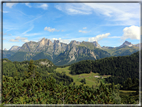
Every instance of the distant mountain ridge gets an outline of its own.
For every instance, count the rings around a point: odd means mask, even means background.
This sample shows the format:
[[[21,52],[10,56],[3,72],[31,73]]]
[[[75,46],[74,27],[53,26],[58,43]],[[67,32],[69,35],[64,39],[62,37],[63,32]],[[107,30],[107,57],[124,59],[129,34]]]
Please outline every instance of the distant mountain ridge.
[[[18,46],[13,46],[8,50],[13,51],[17,51],[21,48]]]
[[[130,47],[134,45],[130,43],[131,42],[126,41],[120,46],[119,47],[129,46]]]
[[[92,59],[90,60],[95,60],[106,57],[124,55],[129,55],[137,51],[138,51],[138,45],[133,45],[130,42],[126,41],[119,47],[118,48],[121,49],[122,52],[118,53],[117,51],[117,48],[112,47],[101,47],[98,43],[97,41],[92,42],[88,42],[82,41],[84,42],[79,42],[74,40],[69,43],[70,44],[63,43],[58,40],[54,40],[54,42],[53,42],[49,39],[42,38],[39,42],[36,42],[32,41],[24,43],[21,47],[16,46],[12,46],[9,51],[3,51],[4,56],[6,56],[3,58],[7,58],[12,61],[20,61],[34,59],[32,60],[44,59],[48,59],[54,63],[56,65],[64,65],[69,64],[83,60]],[[111,54],[114,53],[117,52],[115,55]],[[14,52],[11,54],[9,53]],[[132,45],[131,48],[130,45]],[[7,55],[8,54],[10,55]]]

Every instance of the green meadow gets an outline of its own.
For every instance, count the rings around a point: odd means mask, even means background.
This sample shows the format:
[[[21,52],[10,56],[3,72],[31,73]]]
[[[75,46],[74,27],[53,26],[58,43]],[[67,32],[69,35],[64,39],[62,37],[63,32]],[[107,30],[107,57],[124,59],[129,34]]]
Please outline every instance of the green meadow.
[[[99,73],[92,73],[94,72],[87,74],[87,73],[75,75],[70,74],[69,71],[70,73],[69,66],[68,66],[64,68],[59,68],[59,66],[56,70],[56,72],[60,73],[65,72],[65,74],[73,78],[73,82],[74,81],[76,85],[80,85],[81,84],[80,80],[81,82],[81,79],[85,78],[86,82],[85,86],[93,87],[92,86],[92,84],[94,88],[99,86],[100,85],[100,81],[104,81],[104,78],[106,78],[110,76],[111,75],[107,75],[103,76],[99,75]],[[98,77],[93,77],[96,76],[101,76],[97,78]],[[101,77],[103,78],[100,78]]]

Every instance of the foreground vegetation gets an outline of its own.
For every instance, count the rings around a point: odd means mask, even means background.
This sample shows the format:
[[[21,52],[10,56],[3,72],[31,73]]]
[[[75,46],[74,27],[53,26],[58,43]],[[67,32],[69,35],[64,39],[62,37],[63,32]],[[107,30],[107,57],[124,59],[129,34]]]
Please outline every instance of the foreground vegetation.
[[[120,57],[115,57],[105,58],[94,62],[90,60],[84,61],[79,62],[75,64],[69,66],[57,67],[50,61],[46,59],[38,60],[34,61],[12,62],[7,59],[3,59],[3,75],[2,100],[2,104],[137,104],[139,100],[138,85],[139,85],[138,74],[138,52],[130,56]],[[108,81],[108,78],[115,78],[115,80]],[[124,82],[118,80],[123,78]],[[119,70],[122,71],[126,71],[126,72],[118,72]],[[94,77],[95,76],[100,76],[100,78]],[[108,68],[108,64],[112,65]],[[113,72],[110,71],[115,68]],[[120,76],[122,78],[116,78]],[[120,64],[123,63],[123,66]],[[105,69],[107,69],[107,73]],[[122,76],[126,74],[126,76]],[[112,73],[115,72],[116,74]]]
[[[111,75],[110,77],[105,79],[106,81],[110,83],[114,82],[116,84],[125,84],[124,81],[125,81],[129,78],[132,78],[128,81],[133,82],[130,80],[139,81],[137,80],[139,77],[139,52],[137,52],[129,56],[110,57],[101,59],[96,61],[88,60],[81,61],[77,63],[72,64],[69,69],[71,70],[70,74],[75,75],[80,74],[93,72],[94,73],[98,73],[103,76],[104,75]],[[138,84],[137,85],[138,87]]]
[[[123,103],[129,104],[133,104],[137,103],[138,98],[133,99],[133,97],[129,96],[128,95],[129,99],[125,98],[122,98],[126,100],[121,100],[121,98],[119,94],[119,88],[117,87],[113,84],[106,86],[102,81],[100,84],[98,88],[94,89],[93,87],[91,88],[88,86],[84,86],[84,84],[76,85],[73,83],[69,84],[65,84],[67,83],[63,81],[64,82],[57,83],[55,78],[51,75],[48,76],[48,78],[44,79],[43,80],[41,75],[36,71],[35,70],[35,66],[33,65],[33,61],[30,61],[30,63],[28,67],[28,71],[25,73],[23,77],[17,76],[16,73],[13,77],[3,76],[3,81],[2,94],[3,104],[125,104]],[[135,95],[138,93],[134,93]]]

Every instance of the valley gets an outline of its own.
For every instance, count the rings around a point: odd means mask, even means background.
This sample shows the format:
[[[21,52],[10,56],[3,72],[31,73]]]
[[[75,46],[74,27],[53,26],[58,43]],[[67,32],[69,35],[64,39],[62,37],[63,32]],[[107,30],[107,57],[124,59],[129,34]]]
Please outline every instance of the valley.
[[[43,106],[41,104],[48,104],[46,106],[103,106],[108,103],[108,106],[113,106],[110,104],[116,104],[116,106],[141,106],[141,93],[142,89],[140,89],[141,74],[142,74],[141,70],[142,52],[140,16],[141,4],[137,1],[119,3],[115,2],[111,4],[109,1],[103,2],[99,1],[95,2],[89,1],[91,2],[73,1],[74,2],[69,1],[55,2],[50,1],[37,3],[32,1],[31,2],[25,1],[23,2],[19,0],[9,0],[2,2],[1,10],[2,20],[1,42],[2,44],[0,49],[1,71],[1,77],[2,77],[0,86],[1,102],[3,106],[10,106],[13,104],[17,104],[12,106],[20,106],[28,104],[39,104],[37,106]]]
[[[51,104],[55,103],[62,104],[64,100],[61,98],[65,97],[66,104],[70,103],[73,104],[91,104],[89,103],[98,104],[121,104],[138,104],[138,90],[139,82],[138,78],[139,74],[139,52],[133,53],[135,54],[124,56],[120,56],[116,57],[116,56],[104,58],[97,60],[83,60],[69,65],[59,66],[55,66],[50,60],[46,59],[23,61],[20,62],[16,61],[13,62],[5,58],[3,60],[3,96],[4,100],[3,104],[12,103],[27,103],[31,104],[42,103]],[[11,97],[13,98],[9,103],[9,100]],[[96,94],[99,98],[99,99],[95,97]],[[102,100],[102,96],[106,98]],[[46,98],[47,94],[49,99]],[[111,97],[105,97],[107,96],[113,96]],[[14,86],[13,88],[13,84],[15,84]],[[104,93],[103,95],[100,93]],[[80,98],[81,95],[81,100]]]

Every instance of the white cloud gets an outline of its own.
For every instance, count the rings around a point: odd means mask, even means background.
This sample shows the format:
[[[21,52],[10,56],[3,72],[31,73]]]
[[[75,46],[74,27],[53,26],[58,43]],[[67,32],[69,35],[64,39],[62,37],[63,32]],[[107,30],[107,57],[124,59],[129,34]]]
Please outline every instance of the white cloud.
[[[82,28],[85,29],[87,29],[87,27]]]
[[[31,8],[32,7],[29,3],[25,3],[25,5]]]
[[[115,23],[123,24],[128,25],[138,24],[140,22],[138,21],[140,17],[140,4],[136,3],[106,3],[108,4],[100,3],[101,4],[93,3],[85,3],[85,5],[87,5],[92,8],[95,13],[98,14],[103,15],[107,17],[107,20],[112,21]]]
[[[89,42],[98,41],[102,40],[103,38],[107,38],[110,34],[111,33],[108,33],[104,34],[98,35],[95,37],[89,38],[88,40]]]
[[[54,38],[51,39],[52,41],[57,40],[58,40],[63,43],[69,44],[70,40],[68,39],[64,39],[58,38],[60,39]]]
[[[30,31],[35,27],[33,25],[32,27],[28,29],[28,30],[21,34],[25,34]]]
[[[52,38],[52,40],[59,40],[56,38]]]
[[[26,24],[31,23],[38,19],[42,17],[44,15],[41,15],[37,17],[29,21],[28,21],[21,26],[24,26]]]
[[[10,8],[13,8],[11,7],[17,3],[6,3],[6,6]]]
[[[62,7],[59,5],[55,5],[55,8],[59,10],[62,10]]]
[[[122,39],[127,39],[128,38],[132,39],[136,39],[140,40],[140,27],[136,26],[131,26],[129,27],[125,27],[123,30],[124,33],[123,34]]]
[[[87,33],[87,31],[85,31],[79,30],[79,32],[83,33]]]
[[[23,38],[19,36],[18,36],[14,39],[10,39],[11,42],[19,42],[20,39],[22,42],[28,42],[28,39],[27,38]]]
[[[91,8],[86,8],[89,6],[83,5],[81,4],[83,3],[76,3],[78,4],[74,3],[69,4],[71,3],[67,4],[64,4],[56,5],[55,8],[66,13],[71,15],[80,14],[86,14],[87,15],[92,13],[93,12],[89,9]]]
[[[110,36],[112,37],[107,37],[110,38],[121,38],[121,36]]]
[[[12,42],[19,42],[19,40],[11,39],[9,40]]]
[[[71,4],[59,4],[55,6],[55,8],[68,14],[72,15],[79,14],[87,14],[85,15],[89,14],[93,14],[104,17],[104,19],[109,21],[113,22],[113,24],[123,25],[121,24],[128,25],[134,25],[139,24],[140,14],[140,4],[138,3],[75,3],[77,4],[73,3],[69,3]],[[111,22],[110,24],[112,24]]]
[[[41,8],[45,10],[47,10],[48,6],[47,4],[42,4],[38,6],[37,7],[37,8]]]
[[[45,27],[44,30],[46,30],[50,32],[59,31],[59,30],[54,29],[56,28]]]
[[[58,38],[54,38],[50,39],[53,40],[51,41],[58,40],[63,43],[67,43],[68,44],[73,40],[79,41],[80,42],[89,40],[88,39],[88,37],[81,37],[77,38],[73,38],[67,39]]]

